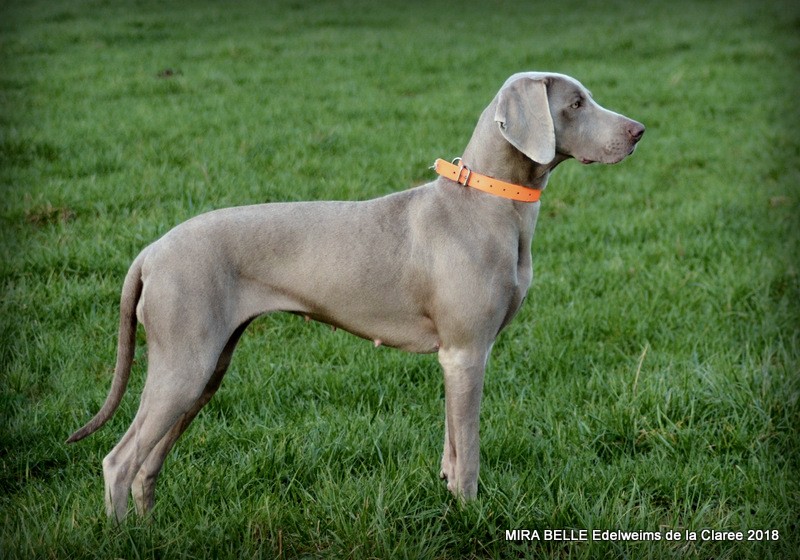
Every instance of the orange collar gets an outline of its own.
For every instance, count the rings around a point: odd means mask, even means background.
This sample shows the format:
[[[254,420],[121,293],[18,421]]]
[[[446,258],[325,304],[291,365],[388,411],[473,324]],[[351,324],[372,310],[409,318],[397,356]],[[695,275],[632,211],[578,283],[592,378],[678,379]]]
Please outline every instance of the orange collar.
[[[439,158],[435,162],[433,168],[439,175],[465,186],[471,187],[500,197],[523,202],[537,202],[541,194],[541,190],[527,187],[506,182],[474,172],[466,167],[460,158],[455,158],[451,164]]]

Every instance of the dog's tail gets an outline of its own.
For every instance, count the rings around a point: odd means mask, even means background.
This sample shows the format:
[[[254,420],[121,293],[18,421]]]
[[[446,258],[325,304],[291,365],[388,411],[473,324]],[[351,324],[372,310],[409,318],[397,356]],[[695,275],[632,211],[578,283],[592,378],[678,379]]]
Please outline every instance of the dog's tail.
[[[146,251],[143,251],[132,264],[126,276],[123,286],[120,304],[120,318],[117,357],[113,380],[109,393],[102,407],[92,419],[68,438],[67,443],[72,443],[80,440],[93,433],[103,426],[111,417],[119,405],[128,383],[134,354],[137,322],[136,307],[141,295],[143,283],[142,278],[142,267]]]

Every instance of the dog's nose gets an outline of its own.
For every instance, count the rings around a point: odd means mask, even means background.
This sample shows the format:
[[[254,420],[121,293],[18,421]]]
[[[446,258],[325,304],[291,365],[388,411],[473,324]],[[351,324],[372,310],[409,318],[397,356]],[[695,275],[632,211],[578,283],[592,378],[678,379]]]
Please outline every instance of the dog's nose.
[[[628,132],[634,142],[638,142],[642,137],[645,131],[645,126],[637,121],[632,121],[628,128]]]

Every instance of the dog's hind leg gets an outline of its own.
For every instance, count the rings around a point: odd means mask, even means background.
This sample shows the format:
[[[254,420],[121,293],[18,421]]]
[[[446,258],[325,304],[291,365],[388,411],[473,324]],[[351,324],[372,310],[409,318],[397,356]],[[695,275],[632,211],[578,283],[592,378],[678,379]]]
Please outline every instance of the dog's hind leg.
[[[158,477],[166,457],[174,445],[200,411],[210,400],[218,389],[231,361],[234,349],[241,335],[251,321],[247,321],[236,329],[228,341],[219,358],[213,374],[201,395],[189,410],[182,415],[167,433],[157,444],[150,453],[134,478],[131,489],[137,514],[141,516],[152,510],[155,498],[155,489]]]
[[[200,392],[186,392],[177,387],[171,388],[160,382],[151,384],[149,379],[142,394],[139,409],[131,425],[121,440],[103,460],[103,469],[105,484],[105,501],[107,514],[121,521],[127,514],[128,493],[134,477],[149,454],[157,444],[180,418],[190,409],[200,396]],[[159,367],[150,365],[150,372],[160,375],[166,373]]]
[[[103,460],[103,469],[105,484],[105,501],[107,514],[121,521],[127,513],[128,495],[135,477],[151,452],[168,433],[187,418],[203,396],[214,375],[220,350],[202,351],[203,345],[194,343],[188,344],[185,332],[181,351],[176,351],[173,346],[151,342],[148,352],[148,372],[138,411],[131,425],[121,440]]]

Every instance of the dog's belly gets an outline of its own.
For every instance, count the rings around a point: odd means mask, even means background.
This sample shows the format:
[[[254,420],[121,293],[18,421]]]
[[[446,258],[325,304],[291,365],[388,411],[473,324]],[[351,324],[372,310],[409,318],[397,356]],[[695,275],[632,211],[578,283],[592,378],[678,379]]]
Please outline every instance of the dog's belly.
[[[403,319],[374,317],[366,320],[357,321],[347,317],[330,317],[310,313],[305,315],[311,319],[323,322],[346,331],[362,338],[372,341],[375,347],[386,346],[414,353],[428,353],[437,352],[441,344],[434,325],[430,319],[424,316],[404,318]]]
[[[303,285],[277,287],[254,282],[242,290],[242,311],[240,317],[253,316],[276,311],[290,312],[306,318],[327,324],[373,342],[375,346],[386,346],[416,353],[429,353],[438,351],[441,341],[434,322],[419,306],[396,294],[386,296],[382,301],[377,301],[366,292],[358,289],[349,290],[340,285],[321,284],[311,291],[303,289]]]

